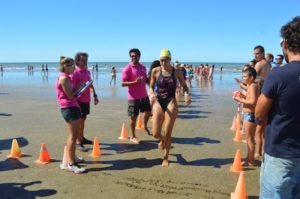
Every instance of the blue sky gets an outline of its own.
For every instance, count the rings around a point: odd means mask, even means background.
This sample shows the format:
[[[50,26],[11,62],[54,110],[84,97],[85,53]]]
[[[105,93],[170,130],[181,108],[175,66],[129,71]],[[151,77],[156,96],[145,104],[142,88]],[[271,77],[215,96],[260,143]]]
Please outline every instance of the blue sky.
[[[75,0],[1,0],[0,5],[1,10],[0,25],[0,62],[39,62],[58,61],[60,54],[73,57],[78,50],[88,52],[90,56],[89,61],[129,61],[128,50],[134,47],[140,48],[142,54],[141,61],[152,61],[159,58],[161,48],[169,48],[174,60],[185,61],[222,62],[246,62],[253,58],[252,52],[254,46],[260,44],[264,46],[267,52],[271,52],[275,55],[281,52],[279,44],[281,26],[300,14],[299,9],[300,2],[296,0],[253,0],[249,1],[241,0],[157,0],[87,0],[83,1]]]

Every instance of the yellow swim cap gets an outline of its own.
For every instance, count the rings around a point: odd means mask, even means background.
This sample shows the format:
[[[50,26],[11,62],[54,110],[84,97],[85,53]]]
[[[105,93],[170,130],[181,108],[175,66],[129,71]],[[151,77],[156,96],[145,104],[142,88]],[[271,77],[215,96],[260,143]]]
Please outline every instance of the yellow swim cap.
[[[171,59],[171,55],[170,51],[166,48],[165,48],[161,50],[160,57],[166,57],[170,59]]]

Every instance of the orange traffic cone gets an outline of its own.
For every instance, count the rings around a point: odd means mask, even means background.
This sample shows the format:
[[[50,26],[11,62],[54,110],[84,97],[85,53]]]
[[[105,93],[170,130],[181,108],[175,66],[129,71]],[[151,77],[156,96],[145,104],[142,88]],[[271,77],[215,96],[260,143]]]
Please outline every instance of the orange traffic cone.
[[[40,155],[39,159],[34,162],[41,164],[46,164],[50,162],[51,160],[50,161],[50,156],[46,147],[46,145],[47,144],[43,143],[41,145]]]
[[[117,139],[126,140],[128,139],[126,128],[125,129],[125,125],[123,122],[121,134],[119,138]]]
[[[232,139],[236,142],[242,142],[242,135],[239,129],[237,129],[235,135],[236,136]]]
[[[236,116],[234,116],[231,128],[230,129],[230,130],[235,131],[236,131]]]
[[[11,148],[11,152],[10,153],[7,157],[8,158],[13,158],[17,159],[21,157],[22,157],[23,154],[22,153],[19,147],[18,143],[16,139],[13,139]]]
[[[236,131],[235,136],[233,140],[237,142],[242,142],[242,135],[240,131],[240,113],[238,113],[236,119]]]
[[[247,197],[246,188],[245,181],[244,172],[241,172],[239,177],[237,185],[235,189],[235,192],[233,193],[231,193],[231,199],[246,199]]]
[[[136,129],[142,129],[142,115],[139,115],[136,127]]]
[[[101,149],[100,149],[98,137],[96,136],[94,139],[93,146],[93,150],[91,154],[88,156],[95,157],[100,157],[101,155]]]
[[[230,169],[231,172],[239,172],[243,171],[241,160],[241,154],[239,149],[237,149],[234,160],[233,164]]]

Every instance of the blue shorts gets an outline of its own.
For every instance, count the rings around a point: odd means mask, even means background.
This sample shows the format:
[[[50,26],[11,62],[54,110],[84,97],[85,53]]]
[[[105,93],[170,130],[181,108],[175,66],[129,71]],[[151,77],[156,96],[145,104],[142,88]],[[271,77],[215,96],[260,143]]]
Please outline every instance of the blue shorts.
[[[244,115],[244,120],[252,123],[255,123],[255,116],[253,112],[248,112],[250,113],[245,112]]]
[[[68,108],[63,108],[61,109],[61,113],[63,117],[66,122],[70,122],[80,119],[81,115],[80,108],[78,107],[66,107]]]

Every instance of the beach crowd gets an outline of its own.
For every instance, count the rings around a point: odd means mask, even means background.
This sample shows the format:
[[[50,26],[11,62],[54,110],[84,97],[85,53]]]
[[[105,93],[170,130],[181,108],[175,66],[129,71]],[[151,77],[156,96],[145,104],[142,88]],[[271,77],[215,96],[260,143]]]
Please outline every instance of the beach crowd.
[[[300,98],[300,17],[296,17],[281,28],[281,40],[280,44],[283,54],[276,55],[276,63],[271,53],[265,53],[264,47],[260,45],[253,47],[254,59],[244,66],[242,72],[242,79],[235,79],[242,90],[233,94],[233,99],[243,106],[243,130],[246,134],[246,138],[248,153],[243,165],[256,166],[256,159],[262,159],[260,182],[260,198],[266,199],[275,198],[300,198],[300,133],[300,108],[299,104]],[[178,100],[181,93],[183,93],[185,104],[189,105],[191,101],[189,90],[192,86],[191,82],[193,78],[212,80],[215,66],[201,65],[194,68],[190,65],[181,64],[177,61],[171,64],[171,52],[167,49],[161,49],[160,59],[153,62],[148,73],[145,66],[140,63],[141,53],[137,47],[129,50],[130,63],[122,70],[121,85],[128,88],[128,112],[131,134],[130,141],[135,144],[141,143],[135,135],[135,129],[137,118],[140,112],[145,114],[143,119],[145,131],[159,140],[158,148],[163,149],[163,159],[162,166],[165,167],[169,165],[168,157],[171,146],[172,131],[178,112]],[[84,126],[86,118],[90,111],[90,90],[86,89],[78,97],[78,92],[83,89],[82,85],[91,80],[90,73],[87,69],[88,54],[84,53],[78,53],[75,58],[61,57],[61,72],[56,82],[57,96],[62,115],[66,122],[68,129],[67,151],[68,163],[60,168],[79,173],[86,171],[77,164],[83,160],[75,155],[75,147],[78,146],[80,150],[84,150],[84,145],[93,143],[84,137]],[[94,104],[98,105],[98,97],[91,83],[90,88],[94,97]],[[152,132],[147,128],[148,120],[152,115]],[[116,71],[113,67],[111,82],[115,80]],[[146,87],[147,83],[149,87],[148,93]],[[286,64],[282,63],[285,58]]]
[[[264,46],[259,45],[254,48],[253,52],[255,59],[245,65],[242,72],[242,80],[236,79],[242,91],[234,92],[233,99],[243,105],[243,129],[246,134],[246,138],[248,153],[243,165],[256,166],[256,158],[261,158],[262,161],[260,179],[260,199],[280,198],[285,199],[300,198],[300,108],[299,104],[300,96],[300,17],[296,17],[281,28],[281,38],[280,45],[282,49],[283,55],[279,54],[276,59],[276,63],[273,62],[273,55],[265,52]],[[282,63],[285,58],[286,64]]]
[[[242,79],[235,79],[241,90],[234,92],[232,98],[237,102],[238,107],[242,106],[243,124],[242,131],[246,133],[247,155],[242,164],[246,166],[258,166],[257,162],[261,159],[260,178],[260,199],[280,198],[285,199],[300,198],[300,71],[300,17],[296,17],[281,27],[280,33],[282,38],[279,44],[282,49],[282,54],[276,55],[275,62],[273,53],[265,52],[263,45],[258,45],[253,48],[254,59],[242,67]],[[183,98],[186,106],[190,105],[192,101],[190,95],[193,80],[213,81],[215,65],[201,64],[196,67],[176,61],[172,62],[172,56],[170,50],[165,48],[160,51],[159,59],[153,61],[149,70],[140,61],[142,54],[138,48],[131,48],[128,53],[130,61],[123,69],[121,75],[121,86],[127,88],[127,97],[128,101],[127,112],[130,129],[130,136],[129,141],[133,144],[141,144],[136,135],[136,126],[139,116],[143,115],[142,121],[145,132],[158,140],[158,149],[162,150],[162,167],[170,166],[168,158],[172,142],[172,132],[177,117],[180,98]],[[94,144],[92,140],[87,139],[84,134],[86,121],[90,111],[91,102],[96,106],[99,102],[98,96],[94,87],[92,77],[87,65],[89,55],[85,52],[78,52],[74,58],[61,56],[59,71],[55,86],[57,99],[62,117],[67,125],[67,137],[65,153],[66,160],[60,166],[61,170],[66,170],[76,173],[84,173],[86,169],[80,166],[84,159],[76,155],[76,149],[85,152],[89,150],[84,146]],[[112,66],[110,85],[116,85],[117,72],[116,68]],[[42,76],[48,76],[48,65],[42,65]],[[151,132],[148,126],[149,118],[152,117]],[[91,69],[98,71],[98,63]],[[0,64],[0,71],[3,76],[3,66]],[[33,71],[33,66],[28,66],[28,71]]]

